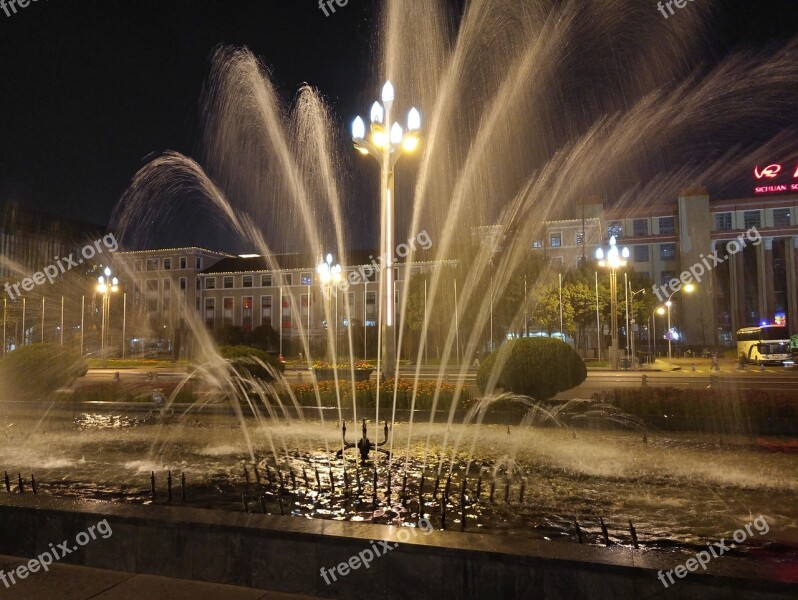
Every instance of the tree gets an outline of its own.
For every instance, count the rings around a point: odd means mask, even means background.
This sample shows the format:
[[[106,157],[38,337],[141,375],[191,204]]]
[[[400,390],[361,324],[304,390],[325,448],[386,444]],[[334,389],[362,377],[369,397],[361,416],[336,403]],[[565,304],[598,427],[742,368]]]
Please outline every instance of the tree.
[[[0,363],[0,378],[9,398],[38,399],[45,399],[58,389],[71,383],[74,379],[84,376],[88,370],[88,363],[78,352],[57,344],[39,343],[21,347],[8,354]]]
[[[560,331],[560,292],[558,284],[552,284],[544,288],[535,305],[532,314],[533,320],[544,330],[549,334]],[[570,300],[570,290],[564,286],[562,296],[562,325],[565,333],[573,332],[575,328],[574,319],[575,312]]]
[[[495,368],[500,369],[496,383],[497,387],[515,393],[529,396],[538,400],[547,400],[559,393],[580,385],[587,378],[587,371],[584,361],[571,346],[559,340],[550,338],[526,338],[510,341],[489,356],[481,365],[477,377],[477,384],[484,393]]]

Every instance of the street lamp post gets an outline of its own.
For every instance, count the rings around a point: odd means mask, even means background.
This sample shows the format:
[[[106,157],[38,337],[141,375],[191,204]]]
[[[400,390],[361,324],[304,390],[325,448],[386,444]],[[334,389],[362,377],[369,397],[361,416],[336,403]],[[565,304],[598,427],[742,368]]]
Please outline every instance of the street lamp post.
[[[334,336],[333,341],[333,352],[328,352],[331,362],[336,363],[335,353],[335,349],[337,345],[337,321],[334,329],[330,330],[329,325],[331,306],[331,292],[334,287],[343,280],[342,271],[340,264],[333,265],[333,258],[332,254],[327,254],[325,259],[318,264],[316,270],[319,277],[320,285],[324,297],[326,302],[326,314],[328,321],[328,331],[332,331]],[[328,334],[328,341],[330,336]]]
[[[359,116],[354,120],[352,127],[353,140],[355,147],[361,154],[370,155],[381,165],[381,255],[384,263],[380,278],[382,302],[380,320],[382,343],[382,353],[386,372],[392,374],[396,363],[396,345],[394,323],[394,284],[393,280],[394,246],[393,238],[394,224],[394,168],[401,155],[406,152],[412,152],[418,147],[420,140],[419,135],[421,120],[419,112],[414,107],[410,110],[407,119],[407,132],[398,122],[392,121],[392,111],[395,95],[394,86],[387,81],[382,88],[381,102],[375,102],[372,107],[370,117],[371,124],[369,139],[366,138],[366,129],[364,120]]]
[[[611,324],[612,345],[610,349],[610,363],[613,369],[618,369],[618,335],[617,312],[617,270],[627,264],[627,260],[629,256],[629,250],[625,246],[621,251],[617,248],[615,236],[612,236],[609,242],[610,246],[606,253],[602,248],[597,249],[596,254],[599,266],[609,269],[610,275]]]
[[[119,282],[117,278],[113,276],[110,268],[106,267],[101,275],[98,279],[97,291],[102,295],[102,313],[101,336],[101,357],[105,358],[105,351],[107,331],[109,323],[110,295],[117,292]]]
[[[641,289],[633,292],[631,289],[631,282],[627,282],[627,294],[629,298],[629,305],[631,308],[631,318],[627,326],[627,335],[629,337],[631,333],[630,342],[632,361],[634,361],[635,353],[635,347],[633,329],[635,323],[634,312],[634,298],[637,294],[641,294],[645,295],[645,289]],[[626,311],[630,310],[628,307]]]
[[[672,336],[671,313],[672,302],[671,298],[679,291],[684,291],[687,293],[692,293],[695,289],[695,284],[689,283],[682,288],[675,290],[669,295],[665,305],[667,309],[668,342],[668,355],[669,361],[672,357]]]

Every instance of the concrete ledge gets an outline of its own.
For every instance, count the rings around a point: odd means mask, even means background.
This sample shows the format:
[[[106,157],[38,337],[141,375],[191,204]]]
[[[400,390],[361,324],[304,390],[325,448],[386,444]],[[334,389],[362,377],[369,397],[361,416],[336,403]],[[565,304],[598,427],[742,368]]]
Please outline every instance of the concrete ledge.
[[[637,551],[622,547],[606,548],[565,543],[531,541],[516,537],[447,532],[418,535],[372,563],[368,570],[362,568],[326,586],[319,569],[336,566],[370,547],[372,539],[398,543],[398,527],[172,507],[79,502],[43,496],[0,494],[0,553],[32,558],[64,540],[73,543],[77,534],[106,518],[114,533],[109,539],[98,539],[64,558],[63,562],[101,568],[343,599],[429,599],[530,598],[551,599],[658,598],[747,598],[767,600],[794,598],[798,595],[798,565],[725,556],[711,561],[707,574],[693,574],[665,589],[656,577],[658,569],[670,570],[693,554],[681,552]],[[791,573],[793,584],[785,581]]]

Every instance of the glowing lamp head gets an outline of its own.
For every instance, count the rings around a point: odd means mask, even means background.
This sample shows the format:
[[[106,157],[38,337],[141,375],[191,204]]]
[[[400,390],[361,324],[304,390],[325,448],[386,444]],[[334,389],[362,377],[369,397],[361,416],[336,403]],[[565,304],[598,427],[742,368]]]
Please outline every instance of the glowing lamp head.
[[[420,142],[418,136],[412,134],[407,136],[406,136],[402,144],[404,151],[410,153],[415,151],[418,147]]]
[[[399,144],[402,142],[404,134],[402,127],[398,123],[394,123],[391,128],[390,135],[390,140],[392,144]]]
[[[415,108],[411,108],[408,114],[407,126],[409,131],[416,131],[420,130],[421,126],[421,117],[419,111]]]
[[[354,121],[352,127],[352,135],[355,140],[360,140],[364,139],[365,135],[365,124],[362,118],[359,115]]]
[[[672,302],[673,301],[669,300],[665,302],[665,306],[669,308],[672,306]]]
[[[684,286],[683,290],[688,293],[691,293],[695,291],[696,287],[693,283],[689,283]]]
[[[371,115],[370,115],[372,123],[383,123],[384,117],[384,108],[380,103],[375,101],[371,109]]]
[[[325,258],[327,264],[330,265],[332,264],[333,258],[332,254],[328,253],[326,256],[326,260]]]
[[[665,313],[665,308],[661,306],[659,307],[658,307],[656,312],[660,315],[664,315]]]
[[[604,252],[602,248],[598,248],[596,251],[595,256],[597,260],[602,261],[604,260]]]
[[[393,101],[395,97],[395,93],[394,88],[390,81],[387,81],[384,85],[382,89],[381,98],[383,102],[387,105]]]
[[[111,270],[109,267],[105,267],[104,272],[104,273],[106,277],[110,277],[111,275]]]
[[[628,259],[630,256],[630,252],[628,248],[629,247],[624,247],[621,252],[623,259]]]
[[[380,128],[373,130],[372,137],[372,142],[376,147],[380,149],[384,149],[387,145],[388,141],[385,131]]]

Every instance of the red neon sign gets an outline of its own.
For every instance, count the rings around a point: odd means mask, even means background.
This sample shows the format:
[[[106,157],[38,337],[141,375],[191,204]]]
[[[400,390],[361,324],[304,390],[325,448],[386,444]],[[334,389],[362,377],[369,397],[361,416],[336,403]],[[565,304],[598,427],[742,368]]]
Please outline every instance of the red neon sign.
[[[776,178],[781,171],[783,167],[779,164],[771,164],[760,171],[758,167],[759,166],[755,167],[754,173],[756,178],[761,180],[766,177],[771,179]],[[798,170],[796,173],[798,177]]]
[[[770,185],[757,186],[754,190],[756,194],[766,194],[790,192],[798,192],[798,182],[784,181],[790,176],[782,171],[785,171],[782,163],[774,163],[761,168],[757,164],[754,169],[754,175],[757,180],[765,182],[770,182]],[[796,166],[796,170],[791,179],[798,180],[798,166]],[[782,179],[779,181],[772,181],[778,178]]]

